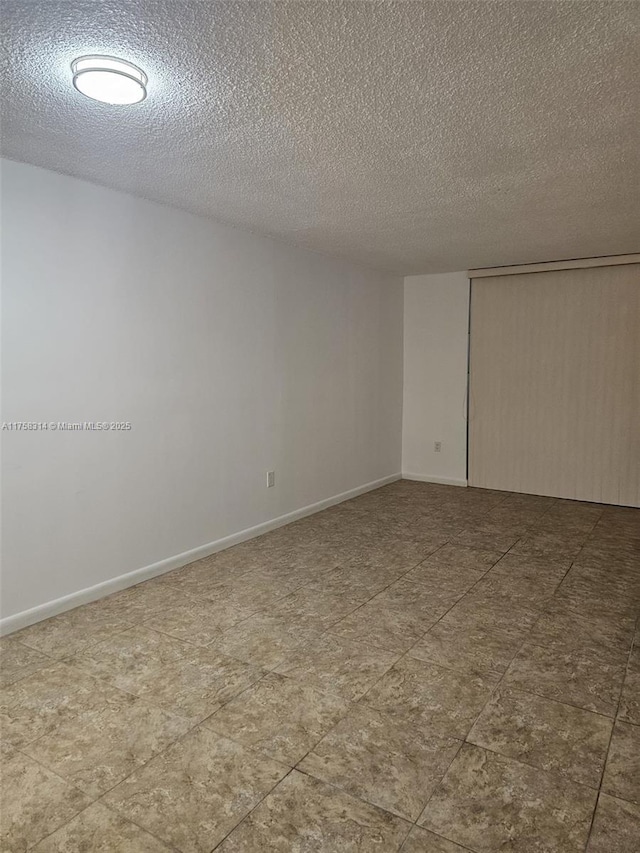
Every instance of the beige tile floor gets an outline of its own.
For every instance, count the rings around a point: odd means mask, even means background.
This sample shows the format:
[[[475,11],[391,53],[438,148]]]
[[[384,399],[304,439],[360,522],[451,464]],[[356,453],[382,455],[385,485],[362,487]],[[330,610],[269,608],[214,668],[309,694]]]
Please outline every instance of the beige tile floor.
[[[289,853],[490,853],[639,853],[640,844],[640,510],[401,481],[102,600],[30,627],[1,640],[2,853],[30,850],[55,853],[209,853]]]

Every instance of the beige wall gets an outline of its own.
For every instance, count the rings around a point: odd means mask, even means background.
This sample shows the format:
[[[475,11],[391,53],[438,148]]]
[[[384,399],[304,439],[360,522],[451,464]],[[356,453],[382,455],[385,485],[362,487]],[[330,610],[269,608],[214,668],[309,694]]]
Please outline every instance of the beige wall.
[[[469,458],[470,485],[625,505],[640,506],[640,265],[634,264],[475,279],[472,286]]]

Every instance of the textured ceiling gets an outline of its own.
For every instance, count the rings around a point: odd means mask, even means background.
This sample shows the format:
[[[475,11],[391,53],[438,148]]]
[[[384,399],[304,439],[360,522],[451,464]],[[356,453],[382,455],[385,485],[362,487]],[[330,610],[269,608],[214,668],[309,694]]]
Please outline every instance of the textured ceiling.
[[[640,135],[639,108],[640,4],[636,2],[524,2],[337,2],[212,2],[197,0],[2,0],[2,149],[5,156],[64,172],[316,249],[405,274],[640,251]],[[149,75],[149,97],[135,107],[111,107],[86,100],[71,87],[69,63],[80,54],[111,53],[138,63]]]

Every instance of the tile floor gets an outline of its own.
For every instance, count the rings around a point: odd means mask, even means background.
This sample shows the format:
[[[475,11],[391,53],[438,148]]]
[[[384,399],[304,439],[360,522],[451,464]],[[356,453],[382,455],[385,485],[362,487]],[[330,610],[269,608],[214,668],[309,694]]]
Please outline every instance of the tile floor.
[[[2,852],[63,853],[209,853],[294,853],[504,853],[639,853],[640,841],[640,510],[578,503],[547,498],[401,481],[120,593],[20,631],[1,641]]]

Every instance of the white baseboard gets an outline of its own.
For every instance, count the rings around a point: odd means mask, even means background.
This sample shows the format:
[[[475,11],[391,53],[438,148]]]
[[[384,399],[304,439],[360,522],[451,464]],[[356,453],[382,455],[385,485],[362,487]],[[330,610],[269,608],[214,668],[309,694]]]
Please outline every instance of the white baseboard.
[[[118,576],[100,583],[7,617],[0,619],[0,635],[8,634],[55,615],[101,598],[113,593],[160,575],[288,524],[292,522],[401,479],[402,474],[395,474],[363,485],[246,529],[239,532],[149,565]]]
[[[468,486],[468,481],[464,479],[449,478],[417,474],[403,472],[402,479],[439,484],[466,487]]]

